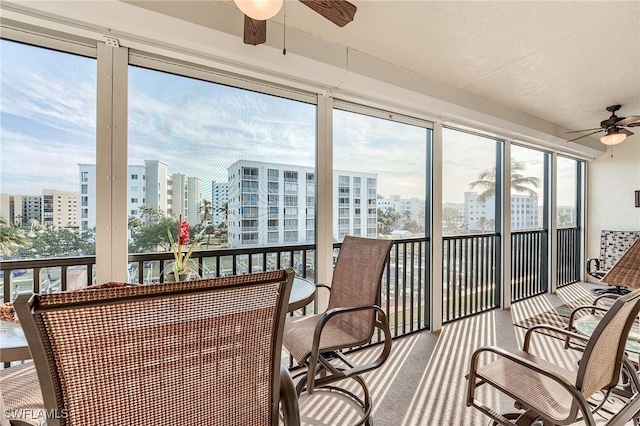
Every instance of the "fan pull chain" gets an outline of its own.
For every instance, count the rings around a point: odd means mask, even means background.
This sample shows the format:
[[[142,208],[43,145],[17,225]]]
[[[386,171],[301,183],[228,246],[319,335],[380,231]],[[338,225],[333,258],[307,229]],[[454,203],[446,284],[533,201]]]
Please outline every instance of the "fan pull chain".
[[[283,1],[283,49],[282,54],[286,56],[286,5],[286,1],[287,0]]]

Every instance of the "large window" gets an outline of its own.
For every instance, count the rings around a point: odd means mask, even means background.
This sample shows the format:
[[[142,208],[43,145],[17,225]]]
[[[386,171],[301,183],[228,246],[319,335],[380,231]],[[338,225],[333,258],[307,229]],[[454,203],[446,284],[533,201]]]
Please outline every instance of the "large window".
[[[333,157],[334,171],[334,197],[333,236],[335,241],[341,241],[347,235],[380,238],[425,237],[426,161],[428,129],[344,110],[334,109]]]
[[[550,155],[544,152],[515,145],[511,145],[511,180],[510,184],[511,224],[511,301],[517,301],[547,291],[548,287],[548,231],[549,223],[546,188],[547,184]]]
[[[138,208],[138,214],[129,218],[130,254],[168,250],[166,229],[174,226],[180,215],[196,230],[205,229],[203,236],[207,248],[235,248],[315,242],[306,238],[312,235],[315,216],[307,217],[304,203],[307,195],[305,177],[315,173],[316,129],[316,109],[315,105],[206,81],[211,76],[202,71],[182,70],[187,76],[131,65],[129,69],[129,172],[145,178],[136,181],[139,192],[146,188],[144,205]]]
[[[510,184],[511,202],[511,231],[517,231],[538,229],[543,227],[544,212],[545,156],[544,152],[515,145],[511,146],[511,180]]]
[[[577,209],[578,191],[577,187],[578,183],[578,161],[564,157],[558,156],[557,161],[557,228],[568,228],[577,226]]]
[[[88,225],[90,214],[79,209],[85,197],[95,191],[95,175],[81,173],[79,163],[95,163],[96,151],[96,84],[97,68],[95,59],[14,42],[2,39],[0,43],[0,76],[1,80],[0,113],[0,217],[2,224],[14,238],[14,243],[2,247],[1,259],[22,259],[75,256],[95,253],[95,228]],[[51,268],[41,272],[40,288],[46,290],[60,283],[60,268]],[[12,275],[12,291],[21,291],[23,286],[30,289],[32,285],[32,270]],[[68,272],[68,282],[75,282],[77,269],[72,267]]]
[[[496,151],[498,143],[494,140],[468,133],[445,128],[443,132],[443,176],[442,180],[443,206],[442,218],[444,235],[451,235],[494,232],[496,228]]]

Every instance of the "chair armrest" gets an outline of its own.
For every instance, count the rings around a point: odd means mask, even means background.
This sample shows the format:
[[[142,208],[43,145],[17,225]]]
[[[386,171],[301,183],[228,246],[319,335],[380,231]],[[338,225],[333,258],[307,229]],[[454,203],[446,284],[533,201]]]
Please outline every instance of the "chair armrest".
[[[587,260],[586,265],[587,273],[591,276],[599,280],[600,280],[604,277],[605,273],[604,271],[600,270],[600,260],[596,258],[592,258]]]
[[[595,424],[589,405],[583,394],[574,385],[564,378],[555,374],[556,373],[535,363],[498,347],[492,346],[483,346],[474,351],[470,361],[469,378],[467,400],[467,406],[473,406],[479,357],[484,352],[492,353],[526,367],[555,381],[568,391],[581,410],[586,424]],[[556,330],[565,331],[556,327],[547,327]]]
[[[329,293],[331,290],[331,286],[325,284],[321,284],[317,283],[315,284],[316,288],[324,288],[329,290]]]
[[[594,305],[584,305],[576,307],[571,313],[569,317],[569,323],[566,330],[572,331],[576,329],[573,326],[576,315],[580,312],[584,310],[590,310],[590,314],[594,314],[597,311],[606,313],[609,309],[602,307]]]
[[[595,298],[592,304],[596,306],[597,306],[599,301],[602,299],[611,299],[615,300],[619,298],[621,296],[620,294],[606,293]]]
[[[585,336],[568,330],[545,324],[541,324],[530,327],[526,332],[523,347],[523,352],[529,352],[529,348],[531,339],[534,333],[543,330],[553,331],[564,336],[566,341],[570,338],[574,338],[585,342],[589,340],[589,338]]]
[[[349,365],[350,369],[341,371],[345,378],[353,375],[357,375],[375,369],[384,363],[389,356],[391,351],[392,339],[387,317],[384,311],[378,305],[361,305],[352,307],[339,307],[330,309],[321,315],[315,327],[311,352],[308,361],[308,373],[307,392],[312,393],[315,386],[315,372],[320,354],[319,346],[322,333],[325,326],[330,319],[337,315],[366,310],[372,310],[377,314],[374,320],[374,326],[384,332],[384,347],[378,358],[364,365],[356,366]]]
[[[586,265],[587,271],[591,276],[595,271],[600,269],[600,260],[597,258],[591,258],[586,261]]]

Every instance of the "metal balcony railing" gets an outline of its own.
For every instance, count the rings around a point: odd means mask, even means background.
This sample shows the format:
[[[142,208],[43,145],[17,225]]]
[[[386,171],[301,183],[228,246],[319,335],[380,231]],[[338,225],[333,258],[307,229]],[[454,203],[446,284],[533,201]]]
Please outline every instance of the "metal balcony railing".
[[[443,323],[451,321],[495,308],[499,306],[500,258],[500,234],[480,234],[443,237],[443,311]]]
[[[547,232],[544,230],[531,230],[529,231],[520,231],[512,232],[511,237],[511,301],[513,302],[544,293],[548,290],[547,259]]]
[[[500,290],[500,235],[494,233],[443,237],[443,301],[443,322],[448,322],[498,307]],[[396,337],[429,328],[430,284],[430,242],[427,237],[395,240],[383,276],[379,304],[388,313],[392,334]],[[199,250],[192,255],[203,278],[231,275],[290,267],[296,269],[296,275],[316,281],[316,248],[314,244],[293,244],[252,248]],[[0,262],[3,300],[14,300],[18,293],[53,292],[95,283],[95,256],[72,257],[25,260],[9,260]],[[511,280],[513,301],[545,291],[546,287],[542,248],[546,243],[544,230],[512,233],[512,275]],[[129,255],[129,282],[136,283],[164,282],[164,271],[169,269],[174,255],[170,252]],[[558,276],[564,284],[577,281],[579,277],[578,251],[579,229],[558,229]],[[339,252],[340,243],[334,243],[334,262]],[[317,306],[310,306],[310,313],[316,310]],[[381,336],[374,336],[373,342],[379,340]]]
[[[581,231],[579,227],[557,229],[557,287],[559,288],[579,281],[581,269],[580,252],[580,247]]]

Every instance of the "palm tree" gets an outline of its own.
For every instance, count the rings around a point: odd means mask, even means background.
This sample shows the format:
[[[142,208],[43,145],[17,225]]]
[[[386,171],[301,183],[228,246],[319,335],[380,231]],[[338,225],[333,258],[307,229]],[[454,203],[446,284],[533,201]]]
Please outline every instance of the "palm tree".
[[[513,191],[527,194],[531,196],[537,196],[537,192],[532,188],[538,188],[540,183],[540,179],[536,177],[527,177],[522,174],[526,169],[526,163],[512,159],[511,164],[511,187]],[[469,185],[471,189],[479,188],[483,190],[478,196],[477,201],[482,204],[490,197],[495,195],[496,167],[482,171],[478,176],[478,180],[470,183]]]
[[[205,226],[207,226],[208,222],[208,218],[210,218],[212,213],[212,204],[209,200],[203,199],[201,204],[199,208],[199,212],[202,217],[202,221]]]
[[[485,230],[488,226],[488,221],[485,216],[481,216],[478,220],[476,224],[476,227],[477,225],[479,231],[484,232]]]
[[[226,224],[228,220],[228,202],[224,202],[221,207],[217,208],[216,211],[218,213],[222,213],[224,218],[224,221],[222,221]]]

